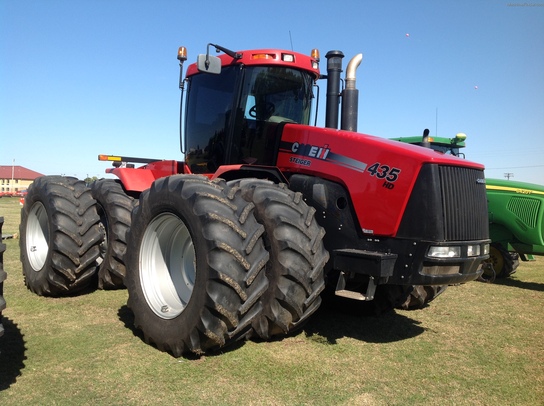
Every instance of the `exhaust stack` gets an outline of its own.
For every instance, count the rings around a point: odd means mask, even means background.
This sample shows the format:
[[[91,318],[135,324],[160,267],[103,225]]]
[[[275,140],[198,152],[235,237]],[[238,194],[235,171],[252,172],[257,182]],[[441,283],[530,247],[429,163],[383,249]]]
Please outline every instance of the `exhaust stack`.
[[[325,127],[337,129],[338,127],[339,106],[340,88],[340,75],[342,71],[342,59],[345,55],[340,51],[330,51],[326,53],[327,63],[327,87],[326,108]]]
[[[431,145],[429,141],[429,133],[430,133],[429,129],[424,129],[424,130],[422,138],[422,146],[426,148],[431,148]]]
[[[353,57],[348,64],[346,72],[345,86],[346,86],[342,94],[342,106],[341,125],[341,129],[355,132],[357,131],[358,117],[358,101],[359,93],[355,86],[356,86],[356,71],[364,56],[360,53]]]

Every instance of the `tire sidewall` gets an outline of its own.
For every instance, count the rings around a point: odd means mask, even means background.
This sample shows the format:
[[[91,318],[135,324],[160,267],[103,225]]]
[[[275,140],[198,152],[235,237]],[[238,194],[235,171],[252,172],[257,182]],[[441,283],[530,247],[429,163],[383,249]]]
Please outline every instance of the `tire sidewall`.
[[[31,185],[25,198],[25,202],[21,211],[20,240],[20,255],[23,271],[26,281],[27,286],[33,291],[37,288],[41,287],[48,283],[47,276],[47,269],[51,268],[51,245],[53,234],[53,225],[51,221],[51,215],[50,207],[47,196],[44,192],[44,185],[48,177],[36,179]],[[33,268],[28,257],[27,248],[28,250],[27,231],[29,216],[34,205],[41,203],[47,214],[48,230],[48,234],[47,238],[48,244],[48,252],[43,266],[38,270]]]

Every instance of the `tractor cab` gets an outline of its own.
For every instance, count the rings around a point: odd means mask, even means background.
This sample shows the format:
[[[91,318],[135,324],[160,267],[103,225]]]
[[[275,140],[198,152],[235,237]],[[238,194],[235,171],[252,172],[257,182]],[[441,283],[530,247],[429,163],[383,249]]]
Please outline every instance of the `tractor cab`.
[[[236,53],[229,52],[218,57],[199,55],[199,63],[189,66],[184,85],[187,89],[183,143],[186,162],[192,173],[214,173],[219,166],[237,164],[275,165],[282,127],[287,123],[309,124],[313,94],[313,86],[319,75],[316,59],[297,53],[287,54],[283,51],[266,50]]]

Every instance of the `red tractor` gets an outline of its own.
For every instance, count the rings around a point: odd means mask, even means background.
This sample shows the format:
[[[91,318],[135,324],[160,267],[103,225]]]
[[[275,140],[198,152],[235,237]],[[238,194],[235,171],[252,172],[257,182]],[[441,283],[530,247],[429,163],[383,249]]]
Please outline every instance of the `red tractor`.
[[[283,336],[298,329],[317,309],[326,290],[332,292],[346,306],[388,310],[406,300],[415,285],[427,286],[456,284],[474,280],[481,274],[480,263],[489,256],[486,192],[483,165],[357,132],[357,92],[354,75],[363,55],[356,55],[346,67],[345,86],[341,89],[342,51],[327,52],[327,75],[320,75],[318,51],[309,55],[272,49],[235,52],[210,43],[206,54],[199,55],[183,77],[186,48],[179,48],[181,103],[180,126],[183,161],[142,159],[116,156],[99,156],[115,165],[108,172],[119,178],[98,180],[89,186],[74,178],[49,176],[37,179],[29,189],[22,212],[21,233],[21,258],[27,287],[38,295],[63,296],[88,287],[97,273],[101,288],[127,287],[136,327],[142,330],[147,341],[177,356],[187,352],[201,353],[221,347],[241,338],[255,336],[264,339]],[[318,80],[327,79],[326,129],[310,125],[312,115],[318,115],[311,103],[319,98]],[[210,55],[210,47],[223,54]]]

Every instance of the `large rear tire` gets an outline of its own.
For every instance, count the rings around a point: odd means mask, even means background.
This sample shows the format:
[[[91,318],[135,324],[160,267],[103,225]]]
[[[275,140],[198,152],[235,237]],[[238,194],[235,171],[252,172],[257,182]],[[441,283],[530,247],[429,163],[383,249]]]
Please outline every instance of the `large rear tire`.
[[[131,213],[134,206],[134,199],[126,194],[119,181],[111,179],[102,179],[94,182],[90,185],[93,198],[97,201],[97,208],[105,234],[104,240],[101,246],[101,254],[100,265],[98,271],[98,289],[114,289],[124,287],[124,278],[126,273],[125,262],[124,258],[126,253],[126,234],[131,222]]]
[[[269,288],[261,300],[264,307],[262,315],[253,322],[254,332],[262,339],[282,336],[300,329],[308,319],[319,307],[321,303],[320,293],[324,290],[324,267],[330,257],[323,245],[324,229],[318,225],[314,217],[315,210],[304,202],[301,194],[291,191],[284,185],[278,185],[268,181],[253,179],[229,182],[229,186],[242,189],[242,196],[249,202],[255,203],[255,216],[258,222],[263,224],[266,232],[264,236],[265,245],[270,254],[266,272],[269,282]]]
[[[30,185],[21,213],[20,236],[20,254],[26,286],[33,292],[41,296],[63,296],[73,294],[89,286],[97,269],[103,233],[99,225],[100,220],[96,208],[96,203],[84,182],[72,177],[54,176],[39,177]]]
[[[127,274],[125,280],[129,295],[128,304],[134,314],[136,327],[142,330],[146,342],[153,343],[161,350],[170,352],[177,357],[188,352],[199,354],[220,348],[246,336],[250,331],[252,322],[263,311],[259,298],[266,291],[268,284],[264,270],[269,256],[262,241],[263,226],[257,223],[253,215],[253,204],[246,202],[238,193],[228,190],[224,181],[211,181],[201,176],[177,175],[156,180],[140,197],[139,206],[134,209],[127,241]]]
[[[6,307],[6,302],[4,298],[3,291],[4,282],[7,277],[5,270],[4,272],[3,260],[3,256],[6,249],[6,245],[2,242],[1,238],[2,234],[2,227],[4,222],[4,218],[0,216],[0,338],[4,333],[4,328],[2,324],[2,312]]]

